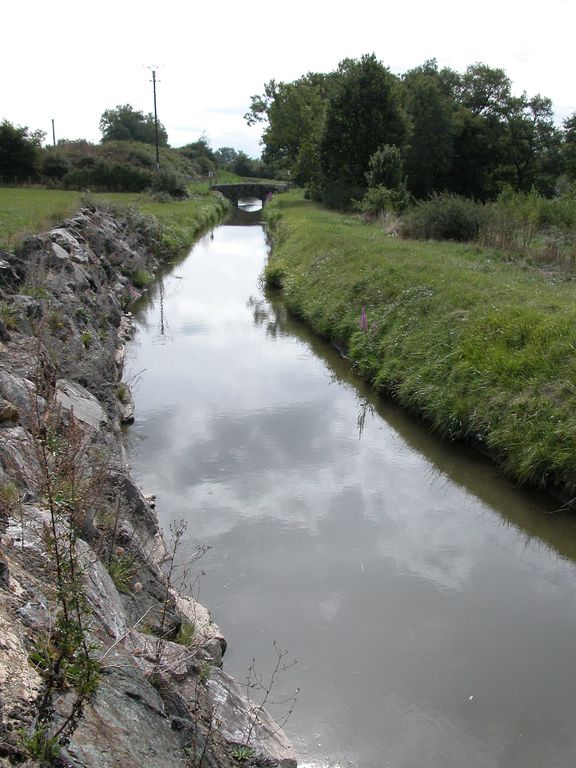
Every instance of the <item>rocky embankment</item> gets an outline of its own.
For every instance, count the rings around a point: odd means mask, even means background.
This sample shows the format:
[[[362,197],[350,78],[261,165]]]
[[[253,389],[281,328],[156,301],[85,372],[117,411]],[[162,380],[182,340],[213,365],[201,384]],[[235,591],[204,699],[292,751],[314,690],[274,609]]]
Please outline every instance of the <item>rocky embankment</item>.
[[[164,542],[150,498],[146,498],[130,477],[121,437],[121,423],[132,420],[133,407],[128,385],[122,381],[124,349],[131,330],[129,307],[165,257],[160,230],[151,221],[132,212],[112,215],[102,209],[86,208],[56,228],[27,240],[16,254],[0,255],[0,764],[153,768],[297,765],[284,733],[221,668],[226,642],[204,607],[177,589],[173,546]]]

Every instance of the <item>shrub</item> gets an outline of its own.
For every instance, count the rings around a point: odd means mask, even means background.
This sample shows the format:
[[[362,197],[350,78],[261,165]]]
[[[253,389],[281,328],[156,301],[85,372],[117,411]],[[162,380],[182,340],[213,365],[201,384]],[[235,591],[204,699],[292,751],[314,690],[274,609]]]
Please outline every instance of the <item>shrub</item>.
[[[188,196],[186,179],[180,174],[174,171],[166,170],[162,170],[154,174],[150,188],[155,193],[165,193],[174,198],[182,199]]]
[[[47,178],[53,180],[61,180],[71,168],[69,161],[59,152],[47,149],[44,155],[41,170],[42,175]]]
[[[429,200],[419,202],[406,214],[402,223],[402,235],[417,239],[451,240],[468,242],[477,238],[481,227],[487,215],[485,206],[472,200],[449,193],[434,194]]]
[[[132,282],[135,288],[139,289],[143,289],[149,285],[154,281],[154,277],[149,271],[145,270],[137,270],[132,276]]]
[[[407,194],[405,189],[391,189],[382,185],[378,185],[369,188],[363,198],[358,201],[354,201],[354,207],[359,211],[369,217],[375,217],[384,212],[399,212],[405,207]]]
[[[106,191],[129,192],[139,192],[143,191],[152,184],[154,175],[152,171],[112,161],[100,160],[93,161],[89,157],[90,163],[81,167],[77,167],[65,174],[62,180],[63,186],[68,189],[89,189]]]

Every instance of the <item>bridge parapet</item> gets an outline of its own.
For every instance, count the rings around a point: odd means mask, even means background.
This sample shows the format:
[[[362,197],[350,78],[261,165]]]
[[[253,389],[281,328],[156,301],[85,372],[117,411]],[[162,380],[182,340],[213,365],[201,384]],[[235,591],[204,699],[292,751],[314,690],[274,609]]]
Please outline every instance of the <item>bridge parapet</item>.
[[[287,191],[290,186],[286,183],[280,183],[276,184],[252,182],[243,182],[241,183],[215,184],[212,189],[221,193],[229,200],[236,205],[241,198],[256,198],[261,200],[263,205],[271,195]]]

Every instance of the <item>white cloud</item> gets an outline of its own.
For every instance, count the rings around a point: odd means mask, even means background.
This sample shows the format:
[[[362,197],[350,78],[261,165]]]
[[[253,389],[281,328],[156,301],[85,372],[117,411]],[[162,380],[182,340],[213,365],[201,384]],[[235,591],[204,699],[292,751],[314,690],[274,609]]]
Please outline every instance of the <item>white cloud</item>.
[[[576,10],[573,0],[550,0],[544,8],[535,2],[511,3],[489,0],[472,10],[456,0],[418,1],[406,4],[359,0],[352,9],[322,0],[312,3],[295,0],[288,6],[257,2],[248,5],[229,0],[215,4],[185,4],[167,0],[158,8],[131,1],[121,3],[103,0],[88,12],[69,0],[56,0],[49,4],[33,0],[25,4],[12,4],[3,11],[4,39],[0,59],[4,77],[1,118],[51,132],[51,119],[55,118],[57,137],[99,139],[98,120],[104,110],[126,102],[146,112],[152,111],[152,93],[147,65],[158,64],[158,110],[173,146],[197,139],[204,130],[214,146],[230,145],[259,154],[259,128],[248,129],[243,120],[252,94],[259,93],[268,79],[293,80],[308,71],[331,71],[342,58],[373,52],[398,74],[430,57],[459,70],[476,61],[504,68],[513,81],[515,90],[550,96],[560,117],[576,111],[573,83],[573,31],[576,27]]]

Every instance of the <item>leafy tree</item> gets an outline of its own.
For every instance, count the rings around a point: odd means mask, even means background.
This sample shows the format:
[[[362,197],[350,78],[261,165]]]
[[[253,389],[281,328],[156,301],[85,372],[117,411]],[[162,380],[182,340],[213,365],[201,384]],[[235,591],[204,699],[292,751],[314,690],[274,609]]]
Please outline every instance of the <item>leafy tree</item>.
[[[238,151],[234,160],[229,169],[240,176],[251,177],[258,176],[261,171],[261,167],[259,161],[252,159],[244,151]]]
[[[211,148],[208,139],[203,134],[197,141],[186,145],[176,150],[181,154],[193,162],[200,172],[206,174],[211,171],[214,171],[218,165],[215,153]]]
[[[539,95],[529,98],[524,92],[521,97],[510,97],[507,119],[507,140],[504,146],[507,161],[512,172],[511,183],[516,190],[529,191],[533,186],[544,192],[552,192],[555,177],[559,174],[560,135],[553,122],[553,109],[551,100]],[[502,168],[501,178],[506,178],[505,168]]]
[[[435,60],[429,60],[423,65],[406,73],[403,78],[407,111],[411,122],[411,133],[405,157],[405,165],[408,178],[408,186],[414,197],[421,198],[429,196],[433,191],[446,189],[453,159],[455,122],[454,117],[456,106],[454,96],[458,75],[450,70],[443,70],[440,74]]]
[[[246,113],[245,118],[249,125],[260,122],[265,124],[262,139],[264,145],[263,162],[291,172],[297,183],[307,183],[311,174],[310,162],[312,148],[315,144],[323,120],[332,76],[315,73],[308,74],[291,83],[271,81],[265,84],[264,94],[252,96],[250,110]]]
[[[127,104],[107,110],[102,114],[99,125],[104,141],[117,140],[131,140],[155,145],[155,122],[153,114],[144,115],[143,111],[135,111],[131,105]],[[168,146],[167,132],[162,123],[158,122],[158,142],[160,146]]]
[[[576,180],[576,112],[563,122],[562,160],[565,172],[570,179]]]
[[[41,131],[30,132],[28,127],[15,126],[7,120],[3,120],[0,124],[0,175],[11,182],[15,177],[19,180],[29,177],[35,177],[38,170],[41,152],[41,145],[46,135]]]
[[[505,146],[508,138],[507,119],[509,115],[511,92],[511,84],[503,70],[491,68],[484,64],[477,63],[468,67],[455,88],[457,107],[454,116],[453,160],[448,185],[449,189],[458,194],[486,200],[496,197],[502,185],[499,174],[506,161]]]
[[[340,63],[332,90],[327,103],[325,119],[319,142],[320,189],[326,203],[345,208],[353,197],[359,198],[366,189],[366,174],[371,156],[384,144],[403,146],[408,138],[408,121],[402,106],[398,79],[373,55],[363,55],[360,60],[346,59]]]
[[[474,114],[485,117],[502,118],[507,114],[509,101],[511,96],[511,82],[502,69],[493,68],[481,63],[475,63],[467,68],[460,81],[460,95],[459,102]]]
[[[234,148],[230,147],[221,147],[214,152],[214,156],[218,166],[221,167],[227,167],[232,165],[236,158],[238,153]]]

